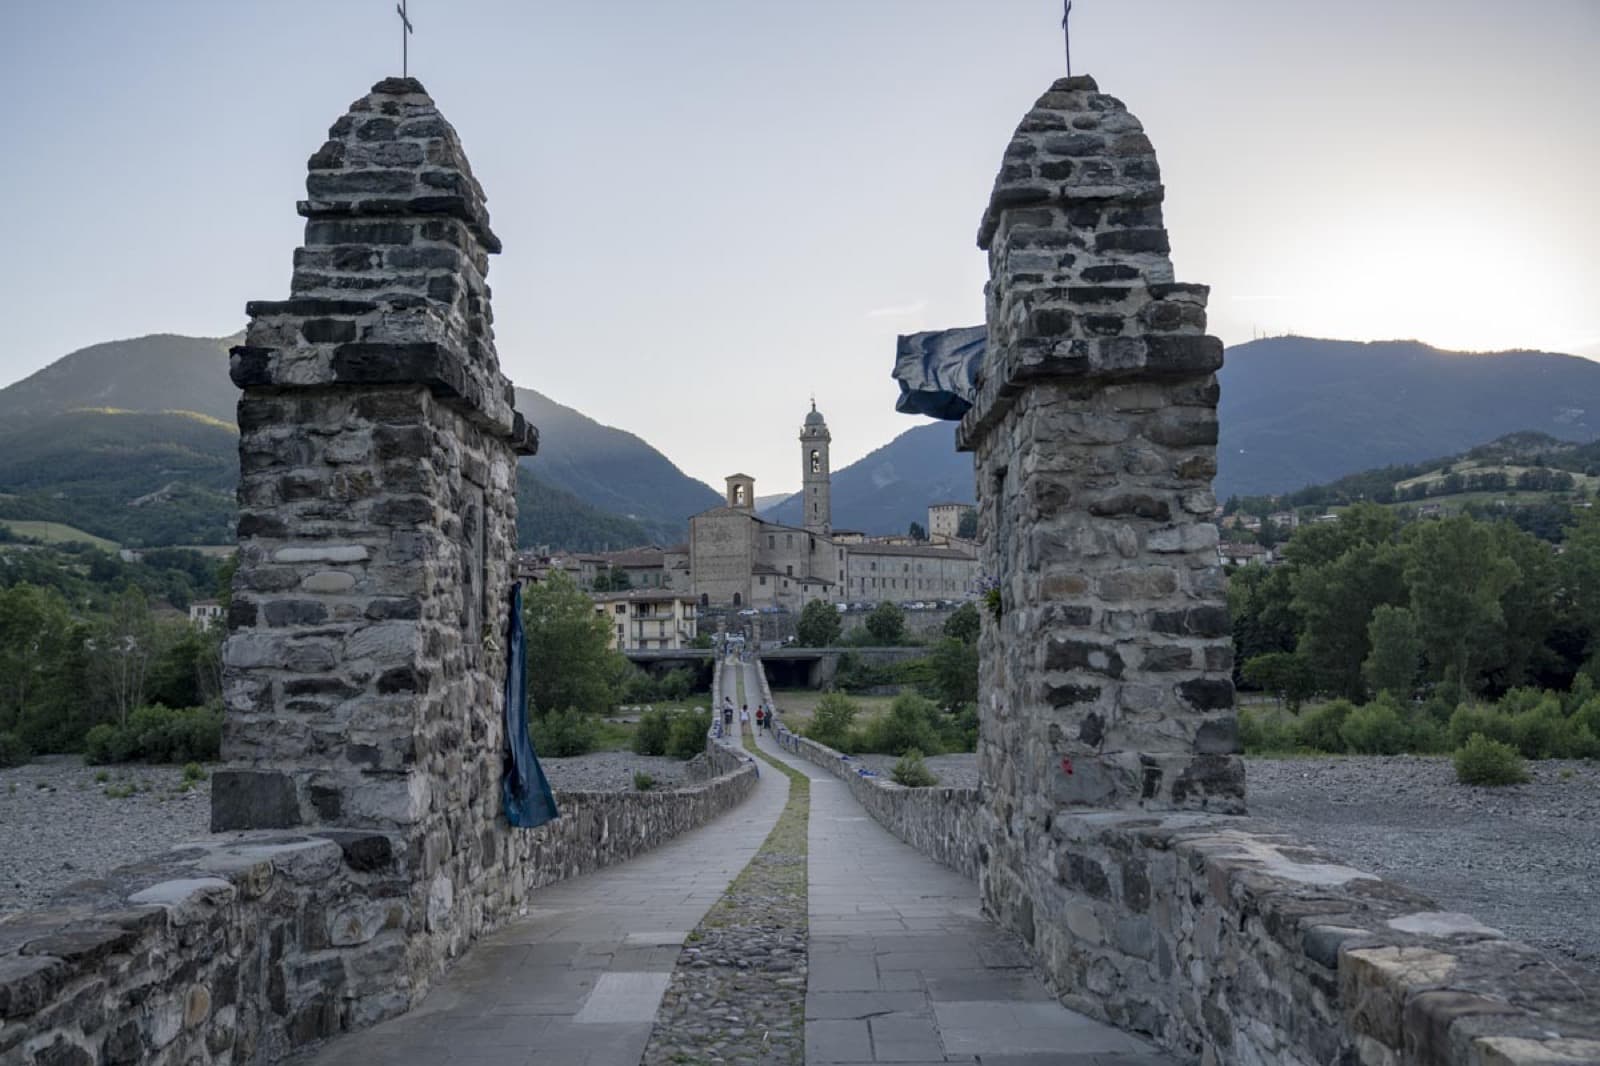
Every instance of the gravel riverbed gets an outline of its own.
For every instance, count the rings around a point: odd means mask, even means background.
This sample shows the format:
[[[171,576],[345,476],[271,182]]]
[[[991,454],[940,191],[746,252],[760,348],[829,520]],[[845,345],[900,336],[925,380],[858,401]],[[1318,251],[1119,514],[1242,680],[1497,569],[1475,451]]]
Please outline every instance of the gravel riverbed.
[[[1552,760],[1529,763],[1531,783],[1503,788],[1475,788],[1458,784],[1449,757],[1400,756],[1246,760],[1250,814],[1276,822],[1305,842],[1319,846],[1352,865],[1418,889],[1449,910],[1465,912],[1513,937],[1600,971],[1600,764]]]
[[[61,888],[191,841],[221,839],[209,833],[210,777],[184,790],[182,767],[132,764],[106,767],[86,766],[78,756],[46,756],[20,767],[0,770],[0,913],[40,906]],[[555,790],[632,791],[635,771],[650,774],[656,790],[688,784],[688,763],[674,759],[607,751],[579,757],[541,760]]]

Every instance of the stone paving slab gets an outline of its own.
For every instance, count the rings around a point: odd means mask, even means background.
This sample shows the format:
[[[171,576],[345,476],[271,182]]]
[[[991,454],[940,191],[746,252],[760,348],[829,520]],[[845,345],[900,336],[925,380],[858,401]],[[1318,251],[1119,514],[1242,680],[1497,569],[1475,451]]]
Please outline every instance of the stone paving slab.
[[[981,917],[976,884],[916,852],[868,817],[844,784],[821,768],[785,753],[764,733],[757,738],[763,750],[807,774],[812,783],[809,896],[811,937],[806,1020],[807,1066],[865,1066],[876,1063],[1005,1066],[1179,1066],[1145,1041],[1062,1007],[1035,974],[1021,946]]]

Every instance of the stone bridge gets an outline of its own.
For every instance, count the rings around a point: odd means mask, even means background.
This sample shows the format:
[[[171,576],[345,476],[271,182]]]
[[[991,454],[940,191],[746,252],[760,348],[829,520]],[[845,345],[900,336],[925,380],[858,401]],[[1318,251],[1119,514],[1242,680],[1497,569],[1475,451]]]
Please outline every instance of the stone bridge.
[[[1205,288],[1175,281],[1162,216],[1163,189],[1152,145],[1121,103],[1083,77],[1055,83],[1010,139],[978,236],[990,259],[988,357],[959,445],[975,455],[983,565],[1003,592],[981,635],[981,789],[907,789],[859,773],[837,754],[785,733],[750,743],[774,762],[761,775],[747,753],[711,738],[698,782],[666,792],[562,794],[562,818],[535,830],[511,830],[501,812],[514,463],[536,447],[495,356],[487,265],[500,246],[458,137],[416,80],[387,79],[350,107],[312,158],[288,300],[251,304],[248,337],[231,358],[241,397],[240,563],[228,619],[224,768],[214,776],[213,827],[226,835],[72,887],[48,908],[0,921],[0,1064],[266,1064],[305,1054],[327,1063],[901,1062],[1540,1066],[1600,1062],[1600,982],[1248,820],[1234,719],[1228,620],[1211,519],[1220,342],[1205,335]],[[717,664],[716,690],[753,703],[764,673]]]

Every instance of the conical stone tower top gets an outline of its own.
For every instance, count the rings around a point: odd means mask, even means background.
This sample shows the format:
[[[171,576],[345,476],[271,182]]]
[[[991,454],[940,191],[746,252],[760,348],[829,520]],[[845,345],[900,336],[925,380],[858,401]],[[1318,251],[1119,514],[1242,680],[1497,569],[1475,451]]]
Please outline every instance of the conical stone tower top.
[[[502,375],[494,345],[487,258],[502,247],[491,226],[484,193],[474,176],[456,133],[416,78],[389,78],[378,83],[329,129],[329,139],[308,161],[307,198],[297,204],[306,221],[305,245],[296,252],[289,301],[249,303],[251,320],[246,344],[234,352],[233,375],[237,385],[290,387],[424,383],[483,427],[515,438],[520,450],[531,451],[537,439],[512,409],[508,380]]]

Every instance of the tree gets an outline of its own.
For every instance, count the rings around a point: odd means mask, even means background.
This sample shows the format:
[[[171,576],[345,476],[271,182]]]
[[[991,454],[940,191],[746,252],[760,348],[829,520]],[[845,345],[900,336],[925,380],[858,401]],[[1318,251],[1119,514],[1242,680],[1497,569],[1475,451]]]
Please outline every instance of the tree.
[[[883,601],[868,614],[864,625],[873,639],[881,646],[894,646],[901,642],[905,633],[905,616],[899,605],[890,601]]]
[[[1363,676],[1372,691],[1379,694],[1387,693],[1399,699],[1410,699],[1421,663],[1423,647],[1414,616],[1409,609],[1390,605],[1381,605],[1374,609],[1368,628],[1369,654],[1363,665]]]
[[[593,714],[605,713],[616,704],[621,683],[632,670],[624,657],[610,648],[611,632],[608,617],[596,613],[593,602],[562,572],[553,572],[548,580],[530,586],[524,601],[524,623],[527,645],[527,673],[530,711],[539,714],[570,709]]]
[[[958,522],[957,535],[961,539],[972,540],[976,539],[978,530],[978,512],[974,509],[967,509],[962,512]]]
[[[981,633],[981,615],[975,604],[969,601],[957,608],[945,622],[943,629],[945,635],[965,643],[976,645]]]
[[[1404,552],[1393,543],[1357,543],[1333,561],[1312,568],[1298,568],[1291,581],[1295,592],[1293,606],[1304,622],[1296,650],[1313,670],[1319,688],[1358,702],[1365,697],[1365,686],[1361,668],[1370,651],[1367,627],[1374,609],[1381,604],[1402,605],[1407,599],[1404,577]]]
[[[134,709],[143,705],[149,668],[157,652],[157,633],[145,594],[137,587],[130,587],[117,596],[108,615],[95,626],[90,663],[95,677],[108,697],[121,726],[126,726],[128,717]]]
[[[608,567],[597,572],[594,580],[593,587],[595,591],[603,592],[616,591],[626,591],[632,588],[631,579],[626,571],[612,567]]]
[[[1497,521],[1490,528],[1497,553],[1515,564],[1519,577],[1500,598],[1502,626],[1500,638],[1489,647],[1484,666],[1491,687],[1500,692],[1539,680],[1551,673],[1564,674],[1560,658],[1550,648],[1552,637],[1566,618],[1555,607],[1559,602],[1558,558],[1551,552],[1551,546],[1507,521]]]
[[[920,541],[928,541],[928,534],[923,525],[915,521],[910,523],[908,530],[908,535],[912,540]]]
[[[797,626],[797,639],[799,644],[810,647],[831,647],[837,639],[842,628],[838,610],[831,604],[822,600],[813,600],[804,605]]]
[[[1464,515],[1443,520],[1418,524],[1409,529],[1405,575],[1421,637],[1435,676],[1451,671],[1469,694],[1476,691],[1490,645],[1500,636],[1505,621],[1499,600],[1521,577],[1515,562],[1499,553],[1491,528]]]
[[[1260,689],[1271,693],[1293,713],[1298,713],[1301,705],[1315,690],[1313,672],[1303,658],[1294,653],[1273,652],[1254,657],[1246,661],[1241,669],[1244,680]]]
[[[54,591],[23,584],[0,590],[0,731],[15,728],[27,734],[30,719],[51,716],[73,687],[63,673],[73,629],[65,601]],[[38,739],[29,735],[30,744],[37,747]]]
[[[936,644],[930,658],[933,689],[942,707],[952,711],[964,705],[976,703],[978,698],[979,656],[977,646],[952,637],[945,637]]]

